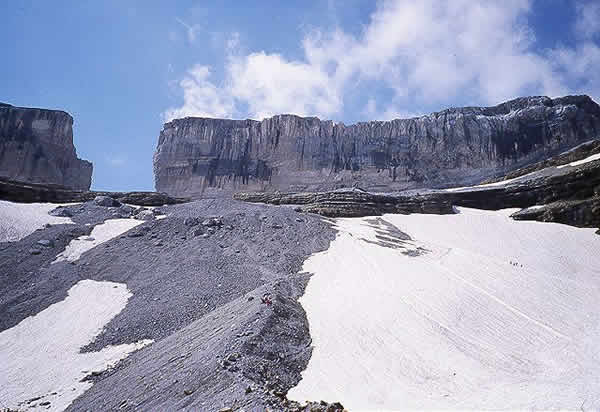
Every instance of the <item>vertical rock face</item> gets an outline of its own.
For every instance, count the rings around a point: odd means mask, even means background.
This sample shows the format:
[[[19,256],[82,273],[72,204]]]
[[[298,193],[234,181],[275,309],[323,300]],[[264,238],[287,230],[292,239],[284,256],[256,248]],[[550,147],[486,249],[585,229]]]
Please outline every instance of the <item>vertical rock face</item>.
[[[91,162],[79,159],[73,144],[72,117],[66,112],[54,110],[15,107],[7,104],[0,104],[0,177],[26,182],[58,184],[73,189],[88,190],[91,184],[92,168]]]
[[[568,96],[563,98],[533,97],[520,98],[492,107],[470,107],[450,109],[417,118],[366,122],[348,126],[312,117],[305,118],[292,115],[281,115],[259,121],[198,118],[177,119],[165,124],[160,136],[154,160],[156,190],[179,196],[211,195],[241,190],[324,190],[357,185],[368,190],[390,191],[421,187],[437,187],[478,183],[485,179],[505,173],[572,147],[579,143],[600,137],[600,107],[587,96]]]

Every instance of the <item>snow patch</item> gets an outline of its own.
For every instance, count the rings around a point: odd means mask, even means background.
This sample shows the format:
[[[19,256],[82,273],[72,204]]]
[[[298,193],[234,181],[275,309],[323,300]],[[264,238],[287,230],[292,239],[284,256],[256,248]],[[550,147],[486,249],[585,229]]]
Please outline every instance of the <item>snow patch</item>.
[[[21,410],[32,408],[42,409],[41,402],[50,402],[50,410],[59,411],[66,409],[74,400],[92,386],[92,382],[81,380],[93,372],[100,372],[112,366],[132,352],[149,344],[152,340],[145,340],[130,344],[106,347],[98,352],[80,353],[80,349],[94,340],[101,332],[105,325],[123,309],[132,295],[124,284],[89,280],[82,280],[71,288],[66,299],[50,306],[36,315],[25,319],[14,327],[0,333],[0,357],[2,365],[0,376],[0,406]],[[25,401],[38,397],[42,398],[29,404]]]
[[[48,212],[61,205],[52,203],[17,203],[0,200],[0,242],[12,242],[20,240],[29,235],[46,224],[73,224],[73,221],[67,217],[58,217],[49,215]]]
[[[600,240],[593,229],[581,229],[553,223],[517,222],[509,217],[517,208],[491,212],[459,207],[456,215],[384,215],[381,219],[405,235],[403,241],[424,252],[418,253],[390,246],[369,218],[336,220],[339,233],[327,251],[311,256],[302,269],[314,273],[300,302],[306,311],[314,348],[312,356],[299,384],[288,392],[288,397],[295,400],[320,399],[340,401],[351,410],[446,409],[559,409],[600,408],[600,314],[596,308],[600,291]]]
[[[62,261],[68,261],[70,262],[78,260],[83,253],[109,240],[114,238],[143,223],[143,221],[132,219],[110,219],[101,224],[95,226],[89,236],[85,235],[71,241],[67,246],[64,251],[60,253],[52,263],[56,263]]]
[[[558,169],[563,168],[569,166],[576,166],[594,161],[599,160],[600,160],[600,153],[598,153],[581,160],[572,162],[564,165],[557,166]]]
[[[500,187],[519,181],[524,180],[528,177],[535,174],[539,174],[539,171],[535,171],[517,177],[496,182],[484,184],[473,186],[458,187],[446,189],[442,191],[449,192],[461,191],[463,190],[480,188],[495,187]]]

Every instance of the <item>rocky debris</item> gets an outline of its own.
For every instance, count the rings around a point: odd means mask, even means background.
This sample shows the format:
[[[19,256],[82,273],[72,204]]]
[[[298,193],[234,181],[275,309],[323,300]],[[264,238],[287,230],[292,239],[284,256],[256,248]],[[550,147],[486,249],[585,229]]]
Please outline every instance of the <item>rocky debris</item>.
[[[184,219],[184,225],[192,227],[195,226],[199,225],[201,221],[200,220],[199,218],[195,217],[189,217]]]
[[[143,206],[156,206],[185,203],[190,199],[182,198],[176,198],[169,196],[164,193],[148,192],[109,192],[81,191],[69,189],[63,186],[47,184],[42,184],[26,183],[2,179],[0,177],[0,200],[5,200],[14,202],[29,203],[41,202],[60,203],[83,202],[94,200],[98,196],[107,196],[112,198],[121,203]]]
[[[202,226],[209,227],[221,227],[223,224],[222,219],[218,217],[212,217],[202,221]]]
[[[94,197],[94,203],[99,206],[110,207],[117,207],[121,206],[121,203],[111,197],[102,195],[101,195]]]
[[[33,108],[14,107],[6,104],[0,104],[0,177],[17,181],[50,184],[56,184],[76,190],[88,190],[91,183],[92,163],[78,158],[73,142],[73,118],[64,111]]]
[[[152,210],[155,216],[161,216],[166,215],[166,213],[162,208],[156,207],[153,209]]]
[[[133,207],[125,204],[121,204],[119,208],[119,212],[125,215],[131,216],[137,210]]]
[[[146,225],[141,225],[127,232],[127,237],[131,237],[132,238],[145,236],[151,229],[151,227]]]
[[[42,240],[38,240],[37,243],[38,245],[49,248],[54,246],[54,242],[52,240],[44,239],[40,239]]]
[[[338,412],[347,411],[340,402],[329,403],[325,401],[315,402],[309,402],[302,404],[294,401],[290,401],[287,406],[286,411],[291,412]]]
[[[155,215],[152,210],[149,210],[145,209],[147,210],[142,210],[135,214],[134,218],[138,220],[144,220],[146,221],[155,219]]]
[[[260,121],[193,118],[177,119],[165,124],[160,134],[154,158],[155,183],[157,190],[180,196],[209,196],[240,191],[284,190],[297,192],[324,191],[358,185],[370,191],[385,192],[424,187],[445,187],[449,185],[471,185],[533,163],[595,138],[600,128],[600,107],[587,96],[568,96],[554,99],[536,96],[515,99],[493,107],[476,107],[454,108],[416,118],[367,122],[351,125],[292,115],[280,115]]]
[[[53,216],[64,217],[72,217],[73,213],[67,208],[63,206],[59,206],[56,208],[49,212],[49,214]]]
[[[146,339],[154,339],[154,344],[132,354],[108,372],[88,378],[95,384],[70,406],[69,410],[118,410],[122,401],[127,400],[125,410],[201,410],[216,411],[225,406],[237,410],[286,410],[284,394],[298,382],[310,356],[310,338],[305,314],[297,300],[309,275],[296,275],[307,256],[326,249],[336,232],[318,216],[302,216],[304,223],[296,222],[297,213],[289,208],[279,208],[224,199],[208,199],[195,202],[164,207],[169,219],[149,221],[83,254],[76,265],[50,263],[75,235],[89,235],[93,227],[85,224],[104,219],[109,208],[97,206],[92,201],[70,207],[82,211],[72,217],[76,225],[54,225],[18,242],[0,245],[0,331],[8,328],[54,303],[64,300],[68,289],[81,279],[104,280],[126,283],[132,295],[127,305],[82,352],[95,351],[106,347]],[[40,256],[28,255],[28,249],[43,239],[55,239],[55,249],[42,249]],[[208,238],[189,236],[194,229],[216,231]],[[218,216],[223,226],[203,226],[201,221]],[[273,304],[267,307],[259,300],[266,292],[271,294]],[[183,222],[190,217],[200,219],[199,225],[187,226]],[[149,228],[145,234],[132,238],[127,235],[145,227]],[[281,223],[286,230],[271,229],[272,222]],[[229,358],[230,366],[224,370],[220,363]],[[185,396],[183,390],[194,391]]]

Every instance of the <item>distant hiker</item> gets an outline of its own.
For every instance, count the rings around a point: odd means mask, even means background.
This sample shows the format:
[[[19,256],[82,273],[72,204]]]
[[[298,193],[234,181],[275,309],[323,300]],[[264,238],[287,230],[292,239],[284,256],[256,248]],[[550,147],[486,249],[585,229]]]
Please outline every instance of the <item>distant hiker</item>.
[[[262,303],[268,305],[266,306],[270,306],[272,305],[272,301],[269,295],[270,294],[265,294],[261,299]]]

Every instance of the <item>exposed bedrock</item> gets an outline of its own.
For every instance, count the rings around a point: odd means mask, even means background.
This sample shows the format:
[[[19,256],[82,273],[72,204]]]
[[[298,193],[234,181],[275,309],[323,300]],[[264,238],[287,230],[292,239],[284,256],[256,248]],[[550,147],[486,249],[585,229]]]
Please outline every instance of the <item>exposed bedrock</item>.
[[[431,213],[440,214],[453,213],[453,206],[460,206],[491,210],[510,208],[525,208],[536,207],[516,213],[513,217],[520,220],[536,220],[563,223],[581,227],[600,227],[600,159],[575,166],[551,167],[534,172],[514,181],[498,186],[469,187],[450,190],[414,190],[390,194],[369,193],[359,189],[348,189],[316,193],[268,193],[260,192],[235,194],[234,198],[245,201],[278,204],[298,205],[298,210],[334,217],[352,217],[376,215],[387,213]]]
[[[562,98],[534,97],[519,98],[493,107],[470,107],[450,109],[417,118],[388,121],[374,121],[348,125],[293,115],[280,115],[260,121],[195,118],[177,119],[165,124],[160,134],[154,161],[156,190],[179,196],[209,196],[247,190],[319,191],[358,186],[370,191],[394,191],[423,187],[441,187],[473,184],[496,177],[547,158],[598,136],[600,132],[600,107],[587,96],[567,96]]]
[[[68,189],[62,186],[42,184],[26,183],[0,179],[0,200],[4,200],[21,203],[59,203],[82,202],[93,200],[98,196],[107,196],[122,203],[145,206],[157,206],[168,204],[185,203],[190,199],[178,198],[174,198],[164,193],[150,192],[110,192],[79,190]]]
[[[64,111],[16,107],[5,104],[0,104],[0,177],[26,182],[58,184],[73,189],[86,190],[90,188],[92,172],[92,163],[78,158],[73,142],[73,118]]]

